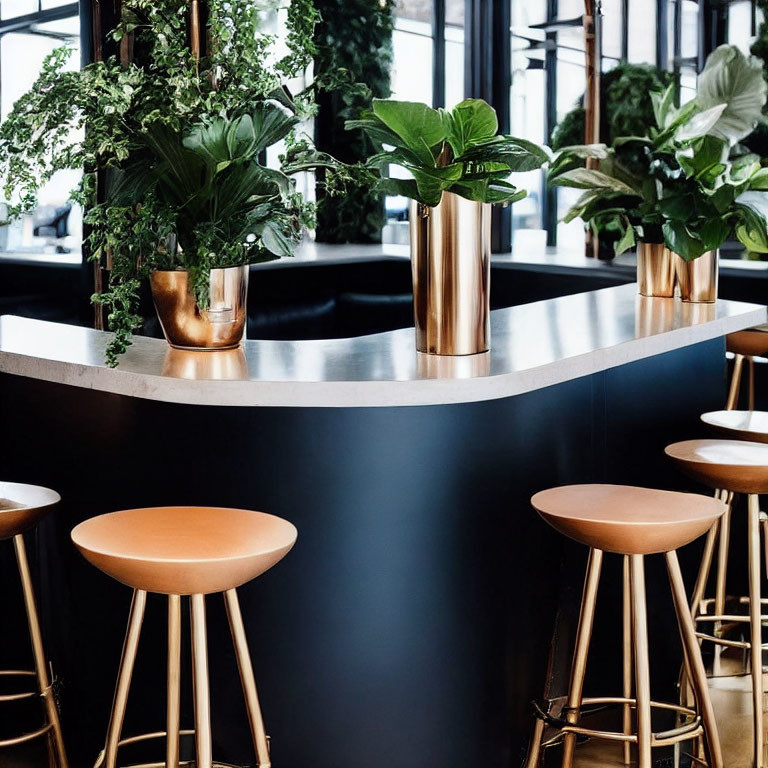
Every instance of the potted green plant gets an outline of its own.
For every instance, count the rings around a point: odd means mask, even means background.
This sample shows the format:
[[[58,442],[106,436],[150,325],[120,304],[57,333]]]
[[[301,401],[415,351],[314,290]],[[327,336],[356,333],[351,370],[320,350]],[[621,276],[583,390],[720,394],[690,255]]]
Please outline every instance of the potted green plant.
[[[107,349],[108,362],[114,365],[142,321],[137,307],[144,278],[151,277],[153,294],[169,342],[182,346],[217,348],[239,344],[245,325],[245,294],[249,264],[291,254],[305,227],[313,223],[313,209],[296,190],[291,173],[320,165],[336,167],[329,157],[318,154],[298,132],[298,123],[313,110],[311,88],[291,99],[282,82],[303,72],[314,52],[312,33],[318,16],[310,0],[292,0],[288,15],[288,53],[282,58],[274,57],[275,38],[263,32],[261,10],[249,0],[210,0],[202,55],[187,43],[190,6],[183,0],[131,0],[123,5],[119,26],[111,35],[116,43],[130,36],[133,49],[141,53],[134,62],[113,56],[75,71],[67,71],[68,50],[59,48],[49,56],[33,89],[19,100],[0,129],[0,173],[15,213],[33,208],[39,187],[61,168],[84,169],[83,181],[73,195],[84,207],[88,235],[84,245],[91,259],[103,260],[109,268],[109,286],[93,299],[106,306],[113,337]],[[281,142],[285,148],[276,167],[266,167],[264,152]]]
[[[768,251],[768,187],[765,171],[755,155],[732,155],[733,146],[754,129],[766,99],[766,88],[758,61],[746,58],[735,46],[722,46],[712,53],[699,77],[696,99],[681,107],[674,106],[674,86],[653,95],[655,123],[645,136],[618,137],[610,148],[603,145],[568,147],[558,153],[548,175],[552,184],[584,189],[582,196],[567,213],[566,221],[578,217],[591,227],[610,225],[622,234],[616,245],[616,254],[638,245],[638,286],[643,295],[672,296],[677,283],[684,299],[715,300],[717,249],[732,234],[753,250]],[[599,171],[579,167],[587,156],[599,160]],[[706,284],[698,289],[692,282],[697,273]]]
[[[366,163],[377,173],[376,190],[390,195],[402,195],[412,200],[409,212],[417,351],[435,354],[476,354],[490,349],[489,307],[490,263],[490,204],[507,204],[525,197],[526,191],[517,188],[509,179],[511,173],[538,169],[551,158],[547,149],[518,138],[499,134],[496,112],[484,100],[466,99],[452,110],[434,109],[421,103],[374,99],[372,109],[359,119],[346,122],[347,129],[362,129],[382,148]],[[386,175],[390,165],[404,170],[409,178],[396,178]]]

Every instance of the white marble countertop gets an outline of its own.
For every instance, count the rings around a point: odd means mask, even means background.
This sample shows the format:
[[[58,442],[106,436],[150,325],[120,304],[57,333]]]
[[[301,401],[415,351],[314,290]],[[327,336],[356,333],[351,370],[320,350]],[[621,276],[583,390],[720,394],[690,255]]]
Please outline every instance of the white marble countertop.
[[[103,356],[108,334],[91,329],[9,316],[0,316],[0,372],[151,400],[202,405],[247,406],[355,407],[443,404],[487,400],[521,394],[710,339],[766,322],[766,307],[728,301],[711,304],[685,304],[675,299],[646,299],[636,295],[636,285],[630,284],[492,311],[492,352],[468,357],[437,357],[415,353],[413,328],[348,339],[289,341],[247,341],[242,349],[219,352],[186,352],[172,349],[162,340],[138,337],[115,370],[104,366]]]

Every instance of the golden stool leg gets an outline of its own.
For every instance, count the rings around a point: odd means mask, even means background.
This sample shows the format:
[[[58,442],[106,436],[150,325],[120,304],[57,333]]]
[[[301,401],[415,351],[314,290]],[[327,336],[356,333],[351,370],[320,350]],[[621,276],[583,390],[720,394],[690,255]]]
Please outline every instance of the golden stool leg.
[[[33,586],[28,564],[23,536],[17,534],[14,538],[14,544],[21,581],[39,689],[45,704],[47,719],[51,726],[53,744],[59,768],[67,768],[68,764],[58,712],[49,677],[42,640],[42,636],[36,606]]]
[[[743,355],[735,354],[734,365],[726,406],[726,410],[731,410],[735,409],[738,403],[738,399],[741,382],[741,376],[744,359]]]
[[[748,403],[750,412],[754,410],[755,396],[755,377],[754,358],[750,356],[748,359],[749,363],[749,374]]]
[[[623,643],[623,698],[628,699],[632,698],[632,669],[633,663],[632,638],[630,565],[628,556],[623,557],[623,596],[622,617],[623,631],[622,635]],[[628,735],[632,734],[632,718],[631,705],[626,702],[623,706],[623,733]],[[623,758],[625,766],[631,763],[631,746],[630,742],[623,742]]]
[[[706,737],[707,756],[708,768],[722,768],[723,763],[718,732],[707,684],[706,672],[700,654],[700,647],[696,637],[694,624],[687,603],[685,588],[676,552],[672,551],[665,554],[674,604],[689,676],[692,684]]]
[[[168,595],[168,648],[167,683],[166,768],[179,768],[180,705],[181,645],[181,600],[179,595]]]
[[[637,768],[652,768],[651,742],[652,737],[650,680],[644,566],[643,555],[630,555],[632,604],[635,664],[635,682],[637,705]]]
[[[203,594],[194,594],[190,596],[192,635],[192,654],[194,705],[196,748],[196,768],[212,768],[212,748],[209,682],[207,652],[206,621],[205,603]]]
[[[748,498],[749,559],[750,635],[750,647],[753,700],[753,735],[755,768],[763,768],[763,690],[761,604],[761,591],[760,580],[761,576],[760,545],[759,499],[756,494],[750,494]]]
[[[544,721],[537,717],[534,723],[534,730],[529,745],[528,754],[526,759],[525,768],[539,768],[541,757],[541,743],[544,732]]]
[[[129,620],[124,643],[120,665],[105,749],[105,768],[116,768],[116,763],[118,747],[137,650],[146,603],[147,592],[142,590],[134,590],[129,616]]]
[[[578,720],[581,703],[586,666],[593,625],[597,593],[601,570],[603,551],[595,549],[590,550],[575,647],[567,703],[568,710],[566,718],[569,723],[574,723]],[[564,738],[563,747],[562,768],[572,768],[574,750],[576,738],[575,734],[567,733]]]
[[[269,746],[260,708],[250,654],[248,647],[237,593],[234,588],[225,592],[225,602],[241,680],[257,761],[258,768],[271,768]]]
[[[729,492],[724,492],[727,508],[720,521],[720,536],[718,556],[715,603],[715,615],[721,615],[725,613],[727,570],[729,555],[731,516],[731,507],[733,499],[733,494]],[[713,671],[713,676],[719,676],[721,672],[721,660],[722,648],[721,644],[715,644],[714,652]],[[721,625],[718,621],[714,626],[715,636]]]

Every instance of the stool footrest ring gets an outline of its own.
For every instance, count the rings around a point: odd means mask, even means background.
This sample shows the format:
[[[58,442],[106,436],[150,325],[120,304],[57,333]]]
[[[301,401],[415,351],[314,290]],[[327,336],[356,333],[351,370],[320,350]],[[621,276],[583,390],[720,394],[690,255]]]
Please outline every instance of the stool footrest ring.
[[[621,742],[637,743],[637,735],[586,728],[577,723],[569,722],[565,717],[570,710],[566,706],[561,709],[561,716],[557,717],[551,714],[553,706],[557,700],[551,699],[533,701],[534,715],[562,733],[570,733],[581,736]],[[687,707],[669,703],[651,701],[652,708],[674,711],[688,718],[688,722],[675,728],[652,734],[652,747],[668,746],[697,737],[703,734],[701,718],[695,711]],[[604,710],[612,706],[629,705],[636,706],[636,699],[619,697],[595,697],[582,699],[582,705],[578,711],[579,718]]]

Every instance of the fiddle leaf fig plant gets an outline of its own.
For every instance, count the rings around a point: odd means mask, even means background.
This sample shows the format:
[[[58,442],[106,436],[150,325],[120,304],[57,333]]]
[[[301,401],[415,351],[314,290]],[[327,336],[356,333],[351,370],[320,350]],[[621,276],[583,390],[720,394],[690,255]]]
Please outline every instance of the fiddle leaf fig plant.
[[[594,228],[610,226],[622,232],[615,248],[617,254],[634,246],[637,240],[662,243],[688,261],[717,248],[732,234],[751,250],[768,252],[768,187],[766,173],[756,155],[738,155],[737,143],[757,125],[766,99],[766,86],[758,61],[744,56],[736,46],[721,46],[710,55],[698,81],[697,98],[680,107],[675,106],[673,86],[652,94],[655,123],[645,136],[618,137],[610,148],[604,145],[567,147],[557,154],[549,175],[552,184],[584,189],[582,196],[566,214],[566,222],[578,217]],[[587,170],[579,167],[588,156],[599,161],[600,170]]]
[[[347,121],[347,130],[361,129],[383,148],[368,159],[367,165],[379,175],[374,188],[386,194],[406,196],[428,206],[438,206],[445,190],[471,200],[487,203],[510,204],[526,196],[527,192],[516,187],[509,180],[510,173],[536,170],[551,159],[547,149],[522,139],[498,134],[498,122],[495,110],[482,99],[466,99],[451,110],[431,108],[424,103],[374,99],[371,110],[363,114],[360,119]],[[398,166],[408,172],[411,178],[393,178],[385,175],[389,165]]]

